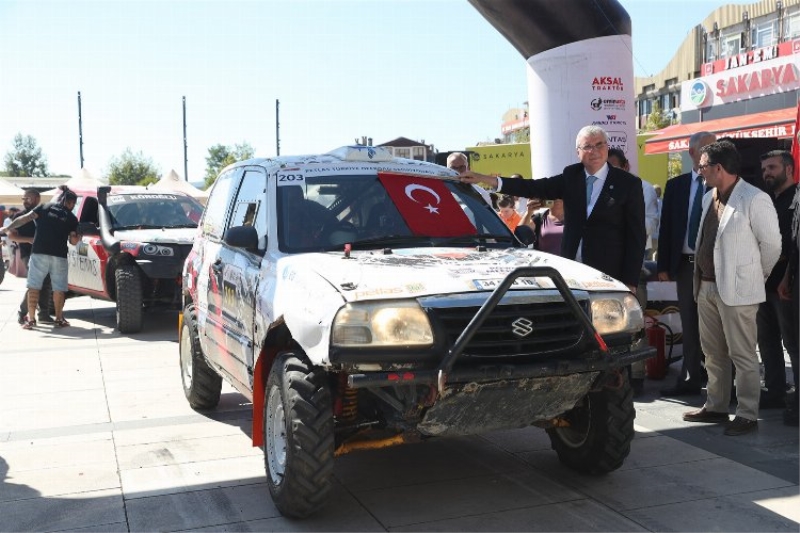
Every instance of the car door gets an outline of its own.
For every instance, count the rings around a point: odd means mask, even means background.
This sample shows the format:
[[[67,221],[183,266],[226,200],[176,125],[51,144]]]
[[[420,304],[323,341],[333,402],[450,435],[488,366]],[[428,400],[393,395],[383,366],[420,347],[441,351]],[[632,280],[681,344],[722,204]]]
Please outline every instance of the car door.
[[[227,362],[223,342],[223,286],[221,262],[222,238],[230,217],[242,170],[235,168],[224,172],[217,177],[212,190],[201,221],[203,245],[197,248],[201,256],[195,261],[197,274],[197,318],[201,346],[208,359],[217,367],[226,372],[231,365]]]
[[[98,230],[97,234],[91,235],[85,235],[74,245],[68,243],[68,281],[70,290],[103,298],[108,298],[108,292],[105,281],[105,269],[108,258],[108,254],[103,246]],[[81,223],[92,223],[96,228],[98,225],[98,201],[96,197],[92,196],[79,195],[73,212]]]
[[[221,313],[222,321],[218,346],[225,354],[223,359],[230,365],[228,371],[238,381],[248,387],[254,363],[254,348],[257,341],[254,337],[254,323],[257,289],[262,257],[266,251],[269,214],[266,199],[267,176],[263,169],[255,168],[247,168],[244,172],[237,194],[232,206],[232,212],[226,228],[250,226],[255,228],[259,239],[257,250],[251,251],[227,245],[223,239],[218,260],[214,267],[219,270],[219,278],[222,291],[222,306]]]

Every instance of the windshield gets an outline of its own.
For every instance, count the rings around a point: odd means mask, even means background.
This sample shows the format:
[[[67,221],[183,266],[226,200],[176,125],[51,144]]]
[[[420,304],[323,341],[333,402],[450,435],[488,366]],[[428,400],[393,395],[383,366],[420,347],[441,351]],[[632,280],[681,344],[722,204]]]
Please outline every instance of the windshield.
[[[107,205],[111,220],[113,230],[140,228],[179,228],[196,227],[202,213],[203,208],[201,204],[192,198],[183,195],[163,194],[118,194],[108,196]]]
[[[480,244],[496,247],[509,247],[514,240],[507,227],[471,185],[416,176],[383,175],[353,176],[332,176],[306,176],[303,183],[279,186],[277,195],[279,246],[282,251],[292,253],[326,250],[339,250],[348,242],[354,249],[427,246],[473,246]],[[409,200],[405,200],[383,186],[387,179],[407,179],[415,182],[402,188]],[[426,210],[425,212],[414,212],[406,204]],[[442,228],[452,230],[448,235]]]

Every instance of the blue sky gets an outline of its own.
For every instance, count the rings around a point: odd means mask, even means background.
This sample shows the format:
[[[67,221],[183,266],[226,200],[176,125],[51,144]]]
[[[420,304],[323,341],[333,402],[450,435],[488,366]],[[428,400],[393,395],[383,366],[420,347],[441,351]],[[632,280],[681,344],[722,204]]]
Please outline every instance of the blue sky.
[[[201,181],[209,146],[249,142],[259,156],[275,156],[275,99],[281,101],[281,154],[322,153],[367,135],[377,144],[402,136],[433,143],[438,150],[454,150],[497,137],[503,112],[527,100],[526,60],[491,27],[466,0],[215,0],[92,0],[0,0],[0,155],[9,151],[15,133],[35,136],[53,173],[75,174],[79,167],[77,92],[81,91],[85,165],[92,173],[104,174],[111,159],[129,148],[151,158],[164,175],[173,169],[183,176],[182,97],[187,99],[189,180]],[[620,0],[633,21],[634,68],[637,75],[655,74],[665,66],[692,27],[725,2],[714,0]]]

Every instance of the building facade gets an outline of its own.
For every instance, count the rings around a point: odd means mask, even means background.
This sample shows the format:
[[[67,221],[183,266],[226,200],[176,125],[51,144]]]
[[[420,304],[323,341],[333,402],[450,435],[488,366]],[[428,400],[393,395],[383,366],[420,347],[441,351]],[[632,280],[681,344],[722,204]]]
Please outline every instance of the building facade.
[[[689,135],[697,131],[706,130],[735,139],[740,146],[758,152],[777,147],[786,147],[793,137],[800,78],[800,0],[763,0],[752,4],[723,6],[715,10],[691,31],[663,71],[655,76],[635,78],[637,125],[640,129],[657,107],[672,119],[673,125],[658,131],[646,141],[645,154],[674,153],[687,151]]]
[[[399,137],[393,140],[377,145],[378,146],[388,149],[394,157],[398,157],[422,161],[434,161],[435,157],[435,153],[433,145],[426,144],[424,140],[420,141],[411,140],[405,137]]]

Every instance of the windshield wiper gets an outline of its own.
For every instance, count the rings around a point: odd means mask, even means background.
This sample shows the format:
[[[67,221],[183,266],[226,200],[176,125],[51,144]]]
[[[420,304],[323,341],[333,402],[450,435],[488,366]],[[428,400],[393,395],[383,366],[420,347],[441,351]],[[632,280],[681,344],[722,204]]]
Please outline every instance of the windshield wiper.
[[[172,227],[167,227],[159,225],[136,224],[134,225],[119,226],[112,228],[116,231],[132,230],[147,229],[168,229]]]
[[[493,240],[499,243],[506,242],[514,242],[514,237],[507,234],[499,234],[481,233],[483,234],[469,235],[464,235],[446,238],[440,238],[443,240],[436,240],[435,242],[436,246],[445,246],[455,244],[486,244],[486,240]]]
[[[413,236],[390,235],[352,241],[351,245],[353,249],[358,249],[373,248],[387,246],[399,246],[403,245],[412,246],[418,246],[422,243],[429,245],[431,244],[430,237],[424,236]],[[332,248],[342,248],[344,245],[338,245]]]

